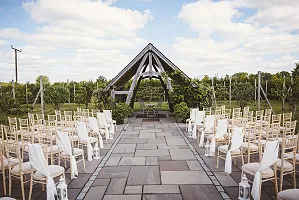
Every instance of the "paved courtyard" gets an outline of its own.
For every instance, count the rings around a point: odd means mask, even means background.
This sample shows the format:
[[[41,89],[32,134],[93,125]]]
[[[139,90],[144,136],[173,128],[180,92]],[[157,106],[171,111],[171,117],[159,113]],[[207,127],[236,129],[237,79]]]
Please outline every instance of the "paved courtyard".
[[[69,181],[69,172],[67,169],[67,178],[69,199],[106,200],[174,200],[237,199],[238,195],[238,182],[240,182],[241,166],[234,166],[231,177],[224,173],[224,161],[220,161],[220,167],[216,170],[216,159],[203,156],[204,152],[204,148],[198,148],[197,140],[186,138],[185,124],[175,124],[171,118],[159,119],[161,121],[145,122],[140,119],[132,118],[128,125],[124,125],[118,126],[118,132],[101,153],[102,158],[91,162],[87,162],[87,171],[85,173],[81,164],[78,164],[79,170],[79,178]],[[274,184],[268,182],[263,185],[262,199],[276,199],[274,189]],[[33,195],[34,199],[46,199],[46,195],[42,191],[39,185],[36,185],[33,191]],[[20,188],[20,184],[16,181],[13,188],[13,197],[17,198],[21,198]],[[285,188],[292,188],[292,178],[288,176],[284,182]],[[28,186],[26,186],[26,197],[28,194]]]

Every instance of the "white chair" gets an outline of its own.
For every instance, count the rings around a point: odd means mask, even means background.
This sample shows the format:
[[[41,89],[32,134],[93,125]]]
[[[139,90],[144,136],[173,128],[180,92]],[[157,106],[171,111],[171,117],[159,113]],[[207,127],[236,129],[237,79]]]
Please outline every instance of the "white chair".
[[[195,121],[196,113],[197,110],[198,112],[199,108],[190,108],[190,118],[186,120],[186,130],[189,132],[193,131],[192,130],[192,123],[196,122]],[[188,122],[188,127],[187,125]]]
[[[103,110],[103,112],[105,115],[106,120],[108,124],[110,124],[112,131],[113,129],[113,135],[115,130],[116,132],[117,130],[116,120],[113,120],[112,117],[112,111],[110,110]]]
[[[265,146],[264,154],[260,163],[248,163],[242,166],[242,177],[244,173],[250,174],[250,175],[254,176],[253,184],[251,193],[253,197],[253,199],[258,200],[260,199],[261,195],[261,188],[262,182],[268,181],[270,180],[274,180],[275,184],[276,195],[278,194],[277,175],[276,169],[277,169],[276,163],[278,157],[279,145],[278,141],[271,141],[266,143],[266,148]],[[273,169],[272,170],[271,166],[274,165]]]
[[[96,118],[94,117],[89,117],[89,127],[91,131],[91,134],[96,137],[97,137],[99,142],[99,146],[102,150],[104,147],[103,142],[101,134],[101,129],[99,129],[98,123]],[[106,137],[106,144],[108,144],[107,139]],[[103,130],[102,131],[103,133]]]
[[[47,152],[47,148],[44,148],[44,153],[42,147],[38,144],[30,144],[29,147],[29,158],[31,166],[37,171],[35,173],[31,172],[30,185],[29,198],[27,199],[31,200],[32,193],[33,183],[39,183],[45,185],[46,185],[47,191],[47,200],[55,200],[56,189],[55,184],[53,178],[60,177],[58,176],[63,176],[65,180],[65,172],[64,168],[58,165],[48,165],[47,161],[48,157]],[[44,154],[45,151],[45,156]]]
[[[84,146],[86,146],[87,150],[88,161],[91,161],[92,159],[93,152],[92,145],[90,144],[94,144],[98,142],[97,138],[91,137],[88,136],[88,133],[85,122],[77,122],[77,123],[76,127],[79,138],[79,142]]]
[[[211,144],[210,151],[211,155],[215,153],[216,145],[216,140],[218,144],[219,139],[220,140],[225,141],[225,137],[224,139],[225,134],[227,134],[228,124],[228,120],[226,119],[220,119],[222,120],[218,120],[218,122],[215,134],[212,134],[207,137],[208,140],[211,140]]]
[[[197,138],[200,139],[199,143],[199,147],[203,147],[204,145],[204,137],[205,133],[211,133],[211,135],[214,131],[215,119],[215,115],[207,115],[205,119],[203,128],[201,130],[201,136]]]
[[[202,127],[203,125],[204,118],[205,116],[205,112],[203,111],[196,110],[195,113],[195,121],[193,125],[192,135],[189,135],[189,137],[196,139],[197,139],[197,129]]]
[[[99,127],[101,131],[101,133],[104,133],[105,135],[106,140],[109,139],[113,139],[113,135],[112,133],[111,126],[108,124],[107,123],[106,118],[104,113],[97,113],[98,123],[99,121]]]

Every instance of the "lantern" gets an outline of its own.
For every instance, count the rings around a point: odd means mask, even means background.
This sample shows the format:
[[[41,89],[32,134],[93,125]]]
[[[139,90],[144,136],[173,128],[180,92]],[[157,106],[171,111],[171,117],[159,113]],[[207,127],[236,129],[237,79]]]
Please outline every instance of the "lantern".
[[[67,186],[65,182],[65,181],[61,175],[59,181],[56,185],[57,195],[57,200],[68,200],[67,190]]]
[[[210,151],[211,145],[209,141],[210,140],[208,140],[205,146],[205,156],[210,156]]]
[[[242,178],[240,183],[239,184],[239,195],[238,199],[241,200],[250,200],[250,183],[249,185],[248,180],[245,174],[244,174]]]
[[[100,159],[100,150],[98,146],[98,143],[95,143],[95,146],[93,150],[93,159]]]

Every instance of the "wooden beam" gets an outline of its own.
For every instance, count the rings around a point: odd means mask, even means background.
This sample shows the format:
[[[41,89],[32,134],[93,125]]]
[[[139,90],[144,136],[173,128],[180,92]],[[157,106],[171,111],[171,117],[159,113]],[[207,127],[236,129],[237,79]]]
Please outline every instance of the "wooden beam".
[[[161,72],[165,72],[165,71],[160,61],[157,56],[153,53],[154,54],[152,54]]]
[[[151,77],[155,75],[156,76],[160,76],[161,74],[161,73],[153,71],[149,72],[151,71],[146,71],[148,72],[144,72],[139,75],[142,76],[147,76]]]
[[[152,77],[152,66],[153,68],[152,63],[152,54],[153,53],[149,52],[149,72],[150,72],[149,76]]]

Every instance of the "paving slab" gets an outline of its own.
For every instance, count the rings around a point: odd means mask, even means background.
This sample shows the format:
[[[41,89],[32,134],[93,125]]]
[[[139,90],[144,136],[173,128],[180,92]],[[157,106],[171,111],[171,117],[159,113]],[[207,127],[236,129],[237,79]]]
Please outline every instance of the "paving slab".
[[[144,156],[142,157],[147,156],[167,156],[169,155],[169,151],[167,150],[136,150],[135,154],[136,158],[138,156]]]
[[[176,138],[172,137],[168,137],[170,138],[166,138],[166,141],[168,145],[186,145],[186,144],[185,140],[181,137],[174,137]]]
[[[125,191],[124,193],[127,194],[141,194],[142,192],[142,186],[126,186]]]
[[[121,158],[121,159],[119,163],[120,167],[122,165],[145,165],[145,159],[147,158],[143,157],[125,157]]]
[[[141,200],[141,195],[105,195],[103,199],[104,200]]]
[[[180,190],[178,185],[145,185],[143,191],[143,193],[150,194],[157,194],[162,193],[166,194],[175,193],[180,193]]]
[[[182,198],[181,194],[154,194],[150,195],[143,195],[143,200],[182,200]]]
[[[170,185],[177,184],[212,184],[212,182],[204,171],[161,171],[161,178],[162,184],[172,184]]]
[[[123,194],[125,187],[127,178],[112,178],[107,189],[106,194]]]
[[[111,167],[103,167],[103,169],[102,169],[97,177],[98,178],[123,178],[128,177],[130,169],[130,167],[128,166],[113,166]]]
[[[146,165],[158,165],[158,157],[146,157]]]
[[[136,149],[143,150],[152,150],[157,149],[157,144],[153,143],[151,144],[137,144],[137,145]]]
[[[110,157],[105,164],[105,166],[117,166],[121,158],[122,157]]]
[[[160,178],[159,167],[157,166],[132,166],[130,172],[127,183],[127,185],[137,185],[156,184],[160,184],[161,182]]]
[[[186,163],[186,161],[165,161],[161,160],[159,161],[160,171],[189,171],[189,169]]]
[[[108,186],[110,182],[111,179],[95,179],[92,185],[92,187],[101,186]]]
[[[223,172],[214,172],[214,174],[222,186],[226,187],[227,186],[238,186],[238,184],[232,177],[227,175],[227,173]]]
[[[139,134],[139,138],[156,138],[156,136],[155,132],[142,132]]]
[[[169,149],[170,155],[172,160],[194,160],[196,159],[194,155],[190,149]]]
[[[97,187],[91,187],[86,195],[84,199],[93,200],[97,200],[102,199],[105,193],[107,186],[99,186]]]
[[[203,170],[202,166],[201,165],[198,161],[186,160],[188,161],[186,161],[188,166],[191,171],[196,170],[194,171],[199,170]]]
[[[214,185],[180,185],[180,188],[182,193],[183,199],[192,200],[218,200],[223,199],[219,193]]]
[[[166,143],[166,141],[164,138],[154,139],[150,139],[152,138],[146,140],[149,140],[146,142],[150,144],[153,143],[157,144],[162,143]]]
[[[132,138],[128,139],[121,139],[119,142],[119,144],[138,144],[147,143],[147,140],[149,139],[143,138],[130,139]]]
[[[136,148],[136,144],[118,144],[115,148],[113,152],[115,154],[131,153],[134,153]]]

